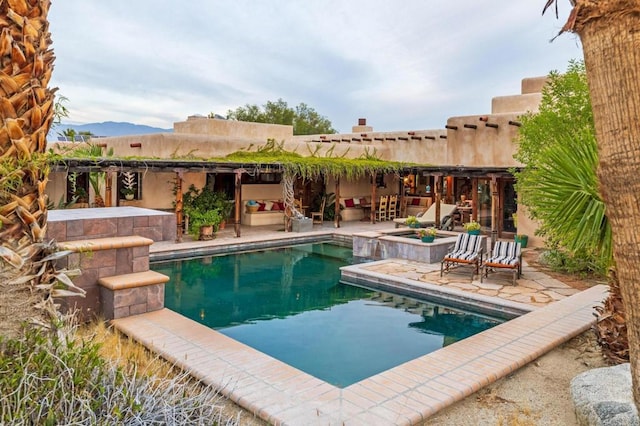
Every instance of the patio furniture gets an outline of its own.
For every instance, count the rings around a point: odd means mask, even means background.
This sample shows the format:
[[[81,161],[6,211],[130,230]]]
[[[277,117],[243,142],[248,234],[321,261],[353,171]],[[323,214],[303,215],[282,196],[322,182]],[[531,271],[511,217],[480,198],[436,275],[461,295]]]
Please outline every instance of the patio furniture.
[[[513,276],[513,285],[516,286],[516,280],[522,275],[522,260],[521,245],[519,242],[511,241],[496,241],[490,257],[482,264],[481,282],[483,281],[483,277],[488,277],[489,272],[495,272],[498,270],[512,272]]]
[[[388,196],[384,195],[386,196],[380,196],[379,202],[376,211],[376,218],[374,218],[378,221],[383,221],[387,220],[388,197]]]
[[[389,199],[389,205],[388,209],[387,218],[388,220],[392,220],[396,218],[397,214],[397,204],[398,196],[396,195],[391,195]]]
[[[452,223],[451,217],[456,210],[456,205],[442,203],[440,206],[440,228],[442,229],[449,228]],[[436,218],[436,204],[432,204],[422,215],[416,216],[421,227],[435,226]],[[405,225],[406,218],[397,218],[393,220],[395,224],[396,229],[401,225]]]
[[[325,207],[326,199],[323,197],[319,211],[315,211],[311,213],[312,224],[321,224],[323,223],[324,211]]]
[[[455,265],[459,266],[464,265],[468,265],[473,266],[472,279],[474,275],[480,273],[480,266],[482,261],[485,242],[485,237],[480,235],[473,235],[465,233],[458,235],[456,242],[452,251],[446,254],[441,263],[441,270],[440,275],[442,278],[444,271],[449,272],[451,267]]]

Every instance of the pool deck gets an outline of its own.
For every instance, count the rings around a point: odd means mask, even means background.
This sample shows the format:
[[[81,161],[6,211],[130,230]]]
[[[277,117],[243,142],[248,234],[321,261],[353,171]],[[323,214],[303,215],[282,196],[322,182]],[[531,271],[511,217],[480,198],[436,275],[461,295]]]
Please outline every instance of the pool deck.
[[[224,395],[264,420],[277,425],[406,425],[419,424],[435,413],[514,371],[589,328],[594,323],[593,308],[607,297],[607,287],[601,285],[579,292],[548,276],[525,265],[523,276],[515,287],[508,285],[510,278],[501,274],[492,275],[481,284],[478,280],[471,280],[466,270],[463,274],[453,272],[440,279],[438,266],[391,259],[348,267],[351,274],[427,292],[437,292],[448,297],[462,297],[527,313],[515,319],[341,389],[333,386],[167,309],[112,321],[118,329],[205,382],[219,388]],[[277,227],[243,228],[243,236],[237,239],[229,229],[222,232],[211,242],[157,243],[151,246],[151,253],[158,256],[171,256],[184,249],[194,253],[217,246],[220,250],[239,244],[258,247],[268,241],[280,240],[284,241],[311,236],[347,236],[363,230],[386,229],[392,226],[388,222],[374,225],[347,223],[337,230],[330,224],[314,227],[314,231],[300,234],[280,232]]]

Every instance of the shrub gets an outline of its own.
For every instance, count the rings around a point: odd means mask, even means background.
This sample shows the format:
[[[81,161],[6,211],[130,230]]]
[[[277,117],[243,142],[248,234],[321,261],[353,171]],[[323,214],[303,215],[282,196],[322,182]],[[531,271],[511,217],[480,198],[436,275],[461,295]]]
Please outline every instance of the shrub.
[[[134,374],[124,374],[121,369],[100,357],[98,345],[89,341],[65,337],[27,328],[20,339],[0,339],[0,424],[231,424],[222,415],[216,401],[221,398],[212,388],[195,384],[185,372],[164,377],[139,377]]]

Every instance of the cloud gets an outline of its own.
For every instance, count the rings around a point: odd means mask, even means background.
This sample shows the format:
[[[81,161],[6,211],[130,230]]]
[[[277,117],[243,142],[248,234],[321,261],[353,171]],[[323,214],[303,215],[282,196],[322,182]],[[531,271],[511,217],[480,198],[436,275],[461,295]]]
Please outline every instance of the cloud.
[[[166,127],[193,114],[223,113],[248,103],[261,105],[281,97],[292,106],[304,102],[329,118],[339,131],[347,131],[363,116],[377,130],[441,128],[449,116],[490,112],[491,97],[519,93],[521,78],[546,74],[553,69],[563,70],[570,59],[583,57],[580,46],[571,34],[549,43],[563,23],[551,16],[540,17],[542,3],[499,0],[484,2],[462,0],[457,2],[408,0],[393,2],[378,0],[318,0],[308,3],[291,0],[254,1],[180,2],[157,0],[90,2],[84,0],[68,0],[53,3],[49,14],[56,58],[53,82],[68,99],[72,120],[82,122],[115,120]]]

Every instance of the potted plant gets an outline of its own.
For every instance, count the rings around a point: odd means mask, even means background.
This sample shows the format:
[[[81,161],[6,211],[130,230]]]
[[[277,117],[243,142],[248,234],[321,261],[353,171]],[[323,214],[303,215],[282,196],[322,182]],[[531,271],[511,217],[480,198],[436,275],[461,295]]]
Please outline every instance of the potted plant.
[[[418,235],[421,239],[422,242],[429,243],[433,242],[436,236],[437,231],[435,228],[431,227],[432,228],[421,229],[418,231]]]
[[[475,235],[479,235],[480,233],[481,225],[477,222],[473,220],[470,221],[470,222],[463,224],[463,226],[467,232],[468,234]]]
[[[218,198],[214,192],[207,188],[199,190],[192,185],[184,196],[184,211],[189,221],[189,233],[195,238],[197,237],[202,240],[213,239],[222,220],[221,212],[218,203]]]
[[[221,220],[220,224],[219,229],[224,229],[227,221],[229,218],[234,208],[233,200],[227,200],[227,195],[223,192],[214,192],[215,198],[214,204],[219,211],[221,216]]]
[[[416,216],[408,216],[405,221],[405,224],[410,228],[419,228],[420,226],[420,224]]]
[[[521,248],[526,248],[528,243],[528,235],[522,234],[516,234],[514,237],[515,242],[519,242],[521,244]]]
[[[189,233],[194,239],[205,240],[210,240],[214,238],[222,218],[218,209],[209,210],[204,210],[192,207],[184,209],[189,218]]]
[[[136,192],[135,187],[136,184],[135,179],[135,173],[128,171],[123,173],[123,177],[122,182],[123,186],[121,192],[124,196],[126,200],[133,200]]]

